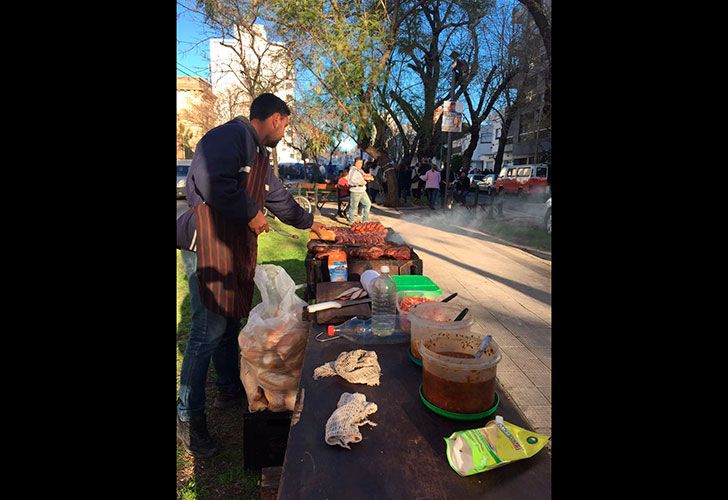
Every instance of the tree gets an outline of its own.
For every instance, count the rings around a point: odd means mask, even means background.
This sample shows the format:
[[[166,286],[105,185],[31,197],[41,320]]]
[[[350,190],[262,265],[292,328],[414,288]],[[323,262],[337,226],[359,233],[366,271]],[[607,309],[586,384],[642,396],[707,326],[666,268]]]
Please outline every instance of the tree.
[[[302,69],[310,73],[317,83],[317,90],[328,95],[340,113],[348,135],[354,139],[359,149],[368,153],[386,172],[388,187],[386,206],[398,206],[396,175],[389,169],[393,163],[386,151],[386,132],[389,128],[383,115],[377,90],[386,76],[387,63],[394,49],[396,40],[403,22],[421,2],[408,2],[401,0],[357,0],[345,3],[332,0],[313,1],[307,0],[271,0],[270,5],[278,36],[285,41],[286,48]]]
[[[469,32],[468,63],[459,74],[468,111],[470,124],[469,130],[470,143],[463,153],[463,161],[466,166],[470,166],[473,154],[478,145],[482,123],[486,120],[509,86],[518,69],[512,65],[508,53],[512,42],[510,11],[507,5],[501,5],[499,9],[494,9],[488,19],[480,28],[474,25],[467,26]]]
[[[440,119],[436,114],[436,110],[441,107],[445,100],[450,99],[450,72],[442,68],[443,61],[448,61],[451,53],[461,42],[463,28],[477,26],[492,6],[492,1],[454,0],[433,0],[419,4],[414,15],[409,17],[398,41],[398,49],[408,57],[407,67],[412,70],[422,85],[413,92],[397,92],[393,90],[390,94],[417,132],[417,154],[421,156],[434,157],[438,142],[436,138]],[[455,99],[459,97],[462,91],[456,88]]]

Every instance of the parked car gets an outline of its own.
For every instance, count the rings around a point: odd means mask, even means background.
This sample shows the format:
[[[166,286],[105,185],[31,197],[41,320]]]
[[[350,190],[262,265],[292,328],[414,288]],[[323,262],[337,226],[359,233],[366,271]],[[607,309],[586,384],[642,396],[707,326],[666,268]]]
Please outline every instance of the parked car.
[[[177,160],[177,199],[186,198],[186,180],[189,169],[192,160]]]
[[[468,174],[468,179],[470,179],[470,188],[472,189],[476,187],[482,191],[487,191],[486,185],[483,184],[483,181],[489,176],[486,174]]]
[[[546,204],[546,212],[544,218],[544,228],[547,234],[551,235],[551,197],[549,197],[545,204]]]
[[[481,191],[491,192],[489,191],[494,188],[497,177],[496,174],[485,174],[482,180],[478,182],[478,186]]]
[[[538,193],[542,194],[547,193],[549,189],[548,176],[548,166],[544,164],[537,164],[533,165],[520,165],[505,167],[502,169],[495,183],[496,190],[500,193],[516,194],[523,197]]]

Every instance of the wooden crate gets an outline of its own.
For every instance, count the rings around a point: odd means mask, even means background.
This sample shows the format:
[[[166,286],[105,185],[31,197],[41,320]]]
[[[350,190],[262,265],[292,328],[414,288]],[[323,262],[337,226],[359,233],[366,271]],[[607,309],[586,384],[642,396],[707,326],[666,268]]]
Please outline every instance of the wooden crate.
[[[390,274],[397,275],[423,275],[423,262],[413,249],[411,259],[403,260],[380,259],[374,260],[347,259],[348,275],[348,281],[358,281],[362,273],[368,269],[373,269],[377,271],[384,265],[390,266]],[[307,301],[316,298],[316,284],[322,282],[326,282],[330,281],[330,277],[327,264],[326,259],[316,260],[314,253],[308,253],[305,260],[307,280],[307,285],[305,297]]]
[[[292,412],[272,412],[268,410],[256,412],[250,412],[246,410],[243,414],[243,467],[247,470],[259,470],[265,467],[281,466],[284,460],[291,420]]]

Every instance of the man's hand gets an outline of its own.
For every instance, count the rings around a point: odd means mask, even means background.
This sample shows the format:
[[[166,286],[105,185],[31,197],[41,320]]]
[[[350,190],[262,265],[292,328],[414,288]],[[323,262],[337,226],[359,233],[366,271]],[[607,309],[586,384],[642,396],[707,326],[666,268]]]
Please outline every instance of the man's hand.
[[[248,225],[251,230],[256,234],[256,236],[263,232],[263,231],[268,232],[270,228],[267,220],[260,210],[259,210],[254,218],[249,221]]]
[[[320,239],[324,239],[324,236],[321,231],[326,228],[323,224],[316,222],[314,222],[310,228],[310,230],[314,232],[318,235]]]

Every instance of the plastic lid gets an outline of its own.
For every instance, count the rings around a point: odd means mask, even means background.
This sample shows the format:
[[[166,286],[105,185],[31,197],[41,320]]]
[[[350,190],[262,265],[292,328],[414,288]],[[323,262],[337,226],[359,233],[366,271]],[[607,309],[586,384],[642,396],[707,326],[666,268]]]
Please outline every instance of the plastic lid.
[[[442,416],[450,419],[466,421],[471,420],[476,420],[490,416],[497,410],[500,402],[500,398],[498,392],[495,392],[495,401],[493,406],[489,409],[483,412],[471,414],[467,414],[451,412],[442,409],[429,402],[425,397],[423,391],[423,385],[420,385],[419,393],[421,401],[425,404],[425,406],[435,413]]]
[[[499,424],[503,424],[504,422],[504,420],[502,416],[501,415],[497,415],[495,418],[496,423]]]
[[[334,325],[328,325],[327,330],[327,335],[330,337],[334,336],[335,330]]]
[[[390,271],[390,270],[389,266],[385,265],[384,265],[380,267],[380,271],[383,273],[389,273]]]

